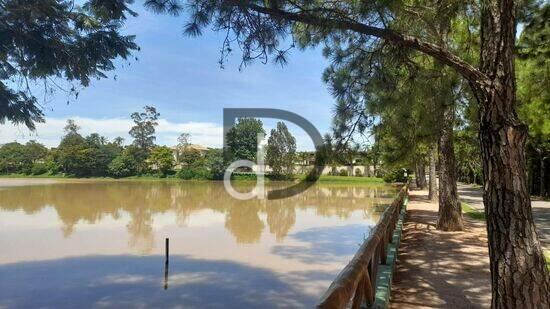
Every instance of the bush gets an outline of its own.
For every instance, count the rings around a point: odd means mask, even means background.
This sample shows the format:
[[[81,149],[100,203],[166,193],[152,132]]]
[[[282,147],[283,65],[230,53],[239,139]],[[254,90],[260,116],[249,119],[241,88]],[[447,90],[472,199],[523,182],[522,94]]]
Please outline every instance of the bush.
[[[180,170],[176,173],[176,177],[186,180],[203,180],[210,179],[211,177],[211,173],[205,168],[197,167],[199,168],[184,168]]]
[[[34,175],[39,175],[46,174],[48,171],[49,170],[47,164],[43,163],[34,163],[31,170],[31,174]]]
[[[405,182],[408,180],[408,176],[405,176],[405,172],[407,172],[407,175],[410,175],[410,171],[406,171],[405,169],[396,169],[394,170],[388,171],[383,177],[384,181],[389,183],[396,182]]]
[[[108,166],[109,174],[116,178],[121,177],[125,177],[135,175],[137,171],[137,163],[134,157],[130,155],[125,152],[123,152],[114,158]]]
[[[355,176],[360,177],[364,176],[363,175],[362,171],[360,170],[362,169],[356,168],[355,171]]]
[[[340,170],[338,173],[339,176],[348,176],[348,174],[347,170],[343,169],[344,170]]]
[[[223,179],[224,174],[228,164],[225,162],[222,151],[218,149],[210,149],[207,153],[205,157],[206,165],[210,171],[210,175],[211,179],[215,180],[219,180]]]

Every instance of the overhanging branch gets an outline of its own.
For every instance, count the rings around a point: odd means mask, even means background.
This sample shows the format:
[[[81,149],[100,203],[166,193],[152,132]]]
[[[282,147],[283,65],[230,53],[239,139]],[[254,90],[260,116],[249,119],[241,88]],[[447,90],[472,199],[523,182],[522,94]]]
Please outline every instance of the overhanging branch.
[[[483,86],[489,84],[489,79],[480,71],[459,57],[453,54],[445,48],[428,42],[423,41],[416,37],[402,34],[392,30],[375,27],[360,23],[349,18],[337,19],[322,17],[303,12],[290,12],[275,8],[270,8],[261,6],[248,2],[244,5],[251,10],[263,14],[291,21],[322,27],[328,27],[336,29],[353,31],[362,34],[377,37],[397,46],[414,49],[432,57],[453,68],[467,80],[471,83],[479,86]]]

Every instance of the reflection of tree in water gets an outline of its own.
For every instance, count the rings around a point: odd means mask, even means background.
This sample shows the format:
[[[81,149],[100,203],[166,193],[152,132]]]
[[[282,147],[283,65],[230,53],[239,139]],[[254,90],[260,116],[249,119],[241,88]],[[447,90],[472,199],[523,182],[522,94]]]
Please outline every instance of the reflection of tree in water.
[[[277,241],[282,241],[287,235],[290,230],[294,225],[296,220],[296,211],[294,206],[285,204],[281,201],[274,201],[266,207],[267,218],[267,222],[271,233],[275,235]]]
[[[129,238],[128,245],[139,253],[144,254],[150,253],[154,247],[154,237],[152,225],[153,221],[150,211],[147,209],[142,208],[138,208],[135,212],[131,214],[131,221],[127,225],[127,229],[129,234]]]
[[[260,219],[258,215],[259,209],[257,206],[250,205],[243,203],[243,205],[235,207],[231,207],[226,215],[225,227],[234,235],[238,243],[255,243],[259,241],[264,227],[264,223]]]
[[[252,243],[258,241],[266,224],[278,240],[283,240],[295,224],[297,210],[314,209],[317,215],[325,217],[335,217],[346,219],[355,211],[363,211],[366,217],[372,218],[377,216],[374,205],[389,204],[397,190],[386,186],[368,186],[316,185],[303,193],[283,200],[251,200],[245,201],[235,200],[227,194],[221,182],[108,182],[64,183],[49,185],[7,188],[0,191],[0,209],[13,211],[21,209],[28,214],[34,214],[49,206],[54,208],[63,224],[62,231],[65,237],[70,236],[79,222],[96,223],[109,216],[116,220],[122,218],[125,213],[131,217],[127,227],[131,246],[144,253],[153,248],[154,239],[153,220],[155,215],[170,212],[174,214],[176,223],[183,227],[193,214],[206,209],[224,214],[226,219],[225,226],[234,236],[239,243]],[[267,222],[262,222],[259,216],[263,213],[267,215]]]

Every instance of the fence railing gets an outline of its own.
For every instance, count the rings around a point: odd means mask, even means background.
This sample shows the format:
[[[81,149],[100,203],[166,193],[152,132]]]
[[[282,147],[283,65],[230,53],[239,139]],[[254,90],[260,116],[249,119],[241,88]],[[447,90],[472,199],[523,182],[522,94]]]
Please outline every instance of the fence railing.
[[[348,308],[351,302],[351,308],[359,308],[364,305],[369,306],[373,304],[375,299],[376,281],[379,264],[386,264],[387,260],[387,251],[388,243],[391,243],[393,239],[393,233],[397,224],[406,195],[407,197],[408,183],[400,190],[397,198],[393,202],[383,213],[378,223],[371,232],[369,236],[364,242],[348,265],[344,268],[332,283],[321,299],[318,308]]]

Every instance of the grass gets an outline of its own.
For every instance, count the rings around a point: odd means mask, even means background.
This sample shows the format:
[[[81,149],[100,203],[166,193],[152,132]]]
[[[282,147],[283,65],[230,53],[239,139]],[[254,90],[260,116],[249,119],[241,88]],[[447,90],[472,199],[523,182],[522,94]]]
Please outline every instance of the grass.
[[[547,269],[550,270],[550,250],[544,250],[543,253],[544,253]]]
[[[163,178],[155,175],[147,175],[133,176],[121,178],[101,177],[89,177],[81,178],[57,174],[53,175],[49,174],[37,175],[13,174],[8,174],[4,175],[0,175],[0,178],[37,178],[60,179],[74,179],[107,180],[132,180],[149,181],[147,180],[156,181],[186,181],[171,175]],[[324,184],[351,184],[355,185],[360,184],[385,184],[383,178],[369,177],[343,176],[336,176],[324,175],[319,178],[318,182]],[[236,175],[234,181],[244,182],[257,181],[249,177],[244,177],[240,175]],[[299,175],[296,179],[301,180],[305,178],[305,175]],[[265,182],[271,182],[278,181],[267,178]]]
[[[36,175],[16,174],[2,174],[1,173],[0,178],[47,178],[62,179],[60,178],[66,179],[71,177],[57,174],[53,175],[49,174]]]
[[[372,177],[368,177],[346,176],[340,176],[322,175],[317,182],[321,183],[340,184],[338,183],[351,184],[365,184],[380,183],[384,183],[384,180],[382,178]],[[306,176],[299,176],[298,179],[302,179]]]
[[[471,218],[477,220],[485,220],[485,213],[480,211],[479,211],[468,204],[463,202],[461,202],[462,212]]]

